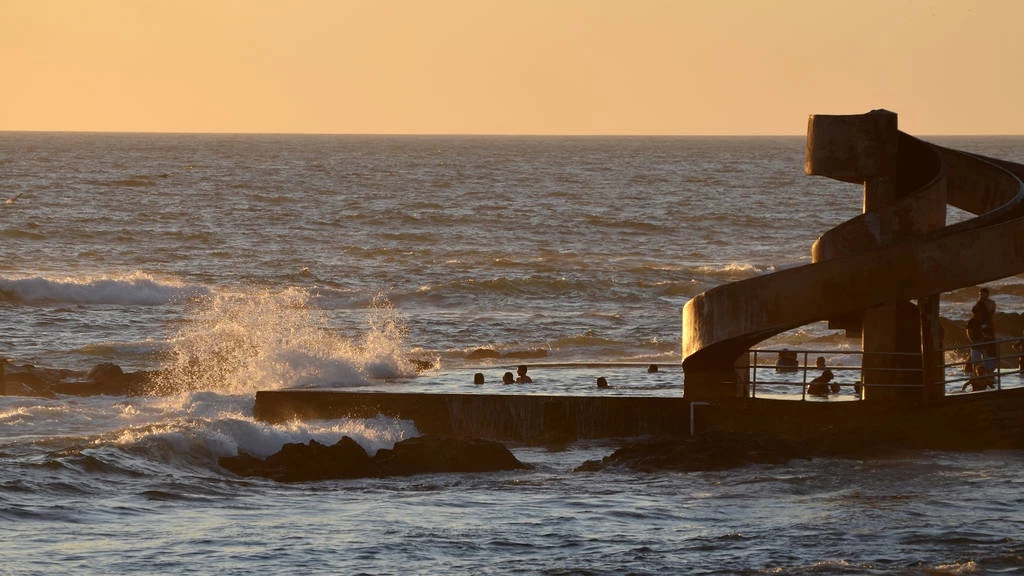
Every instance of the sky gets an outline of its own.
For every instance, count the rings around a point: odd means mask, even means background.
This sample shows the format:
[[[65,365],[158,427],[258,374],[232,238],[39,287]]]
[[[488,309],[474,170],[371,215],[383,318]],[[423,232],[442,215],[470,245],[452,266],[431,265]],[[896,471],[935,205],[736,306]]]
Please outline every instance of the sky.
[[[915,135],[966,134],[1024,134],[1024,0],[13,0],[0,0],[0,130],[74,131],[401,134],[804,135],[810,114],[859,114],[881,107],[898,113],[900,129]]]

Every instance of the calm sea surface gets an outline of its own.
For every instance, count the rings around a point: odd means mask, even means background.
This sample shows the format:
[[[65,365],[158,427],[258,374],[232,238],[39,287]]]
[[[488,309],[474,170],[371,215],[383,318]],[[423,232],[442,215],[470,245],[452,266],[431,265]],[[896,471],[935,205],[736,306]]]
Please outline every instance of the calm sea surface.
[[[601,138],[275,136],[0,133],[0,354],[16,364],[80,370],[108,361],[130,370],[161,370],[170,385],[188,392],[158,397],[37,398],[0,396],[0,574],[242,574],[1024,574],[1024,452],[946,453],[914,452],[878,460],[809,460],[707,473],[573,472],[576,465],[611,453],[612,443],[581,443],[555,449],[511,446],[534,471],[285,485],[234,476],[217,466],[217,458],[243,451],[266,457],[287,442],[354,438],[371,453],[419,433],[410,422],[385,419],[266,424],[251,419],[254,391],[297,386],[453,392],[593,394],[595,376],[607,376],[616,395],[680,395],[680,311],[690,297],[722,283],[806,262],[815,237],[861,210],[861,188],[803,174],[804,138]],[[1024,163],[1024,137],[934,138],[934,142]],[[529,360],[534,386],[501,387],[497,380],[520,360],[466,358],[480,347],[502,354],[541,350],[546,356]],[[823,326],[808,326],[769,342],[794,348],[848,347],[851,343]],[[1024,311],[1024,279],[1015,277],[991,285],[1001,311]],[[943,315],[961,319],[974,290],[945,295]],[[409,359],[430,360],[436,367],[417,375]],[[477,370],[488,377],[482,389],[470,384]]]

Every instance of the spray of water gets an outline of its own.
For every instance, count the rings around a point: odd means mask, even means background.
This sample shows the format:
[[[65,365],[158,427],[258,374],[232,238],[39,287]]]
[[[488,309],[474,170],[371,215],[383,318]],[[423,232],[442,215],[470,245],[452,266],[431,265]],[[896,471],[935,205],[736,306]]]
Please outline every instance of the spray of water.
[[[257,390],[297,387],[341,387],[362,385],[372,378],[396,378],[414,375],[414,371],[406,352],[406,325],[400,315],[383,294],[376,297],[367,318],[368,327],[361,338],[351,342],[331,330],[323,312],[310,305],[311,295],[306,289],[290,288],[280,292],[220,293],[192,301],[187,320],[171,338],[170,350],[157,379],[157,390],[164,393],[203,390],[231,394],[248,394]]]

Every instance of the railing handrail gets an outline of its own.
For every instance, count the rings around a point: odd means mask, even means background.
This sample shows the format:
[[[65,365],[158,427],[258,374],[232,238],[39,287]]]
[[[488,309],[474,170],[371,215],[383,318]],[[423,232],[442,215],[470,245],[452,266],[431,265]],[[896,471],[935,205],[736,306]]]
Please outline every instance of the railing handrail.
[[[782,347],[778,348],[753,348],[748,351],[746,367],[752,396],[756,396],[757,385],[802,386],[804,399],[808,382],[807,371],[828,369],[836,372],[863,371],[863,365],[826,365],[822,367],[809,361],[810,357],[827,355],[836,356],[863,356],[868,355],[920,357],[920,352],[867,352],[855,349],[811,349]],[[994,377],[996,390],[1002,389],[1003,361],[1024,358],[1024,336],[1018,337],[1007,337],[946,347],[937,351],[943,355],[942,380],[944,385],[970,382],[978,378]],[[997,344],[996,355],[988,359],[995,362],[995,368],[990,376],[973,375],[953,376],[946,373],[950,370],[970,365],[969,350],[976,347],[989,347]],[[779,368],[791,372],[802,372],[802,382],[787,380],[764,380],[757,377],[758,369]],[[921,388],[925,384],[889,384],[881,383],[863,384],[859,380],[853,384],[862,388]],[[870,369],[877,373],[891,373],[924,372],[921,368],[878,367]],[[778,366],[777,359],[780,352],[794,353],[798,359],[796,365]],[[945,361],[947,353],[958,353],[969,352],[966,360]],[[1003,344],[1017,345],[1007,353],[1003,353]],[[759,358],[770,356],[774,363],[762,363]],[[837,383],[847,386],[851,383]],[[802,355],[803,362],[798,361]]]

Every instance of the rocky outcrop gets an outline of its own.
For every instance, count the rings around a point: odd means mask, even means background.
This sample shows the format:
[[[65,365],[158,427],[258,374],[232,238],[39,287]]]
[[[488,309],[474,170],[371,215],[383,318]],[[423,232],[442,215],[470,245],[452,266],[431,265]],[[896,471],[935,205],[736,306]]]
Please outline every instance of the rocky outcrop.
[[[907,439],[894,434],[880,435],[874,431],[854,431],[839,429],[826,429],[814,438],[795,441],[764,433],[714,431],[691,436],[659,436],[627,444],[601,460],[586,461],[574,470],[581,472],[620,468],[643,472],[666,471],[686,472],[724,470],[750,464],[784,464],[792,460],[820,457],[856,458],[872,456],[880,457],[898,452],[909,445]]]
[[[313,481],[332,479],[357,478],[376,475],[377,469],[372,460],[359,444],[346,435],[338,443],[328,446],[311,439],[309,444],[293,443],[285,444],[280,451],[263,460],[242,452],[238,456],[221,458],[219,462],[221,466],[241,476],[260,476],[284,482]]]
[[[805,448],[786,441],[762,435],[713,432],[690,437],[658,437],[626,445],[603,459],[588,461],[576,468],[576,471],[597,471],[605,469],[623,468],[643,472],[669,470],[684,472],[719,470],[727,469],[750,463],[782,464],[796,458],[807,456],[809,452]]]
[[[51,398],[60,395],[88,396],[95,395],[113,395],[122,396],[146,394],[153,374],[145,371],[131,372],[124,372],[120,366],[112,363],[101,363],[84,373],[65,369],[40,368],[32,365],[6,365],[0,379],[0,393],[7,395]]]
[[[312,439],[309,444],[293,443],[287,444],[278,452],[262,460],[242,452],[237,456],[221,458],[219,462],[222,467],[240,476],[259,476],[282,482],[298,482],[371,477],[402,476],[430,473],[490,472],[531,468],[518,460],[503,444],[477,438],[435,435],[425,435],[396,443],[392,449],[380,449],[372,459],[351,437],[346,436],[334,445],[327,446]]]

